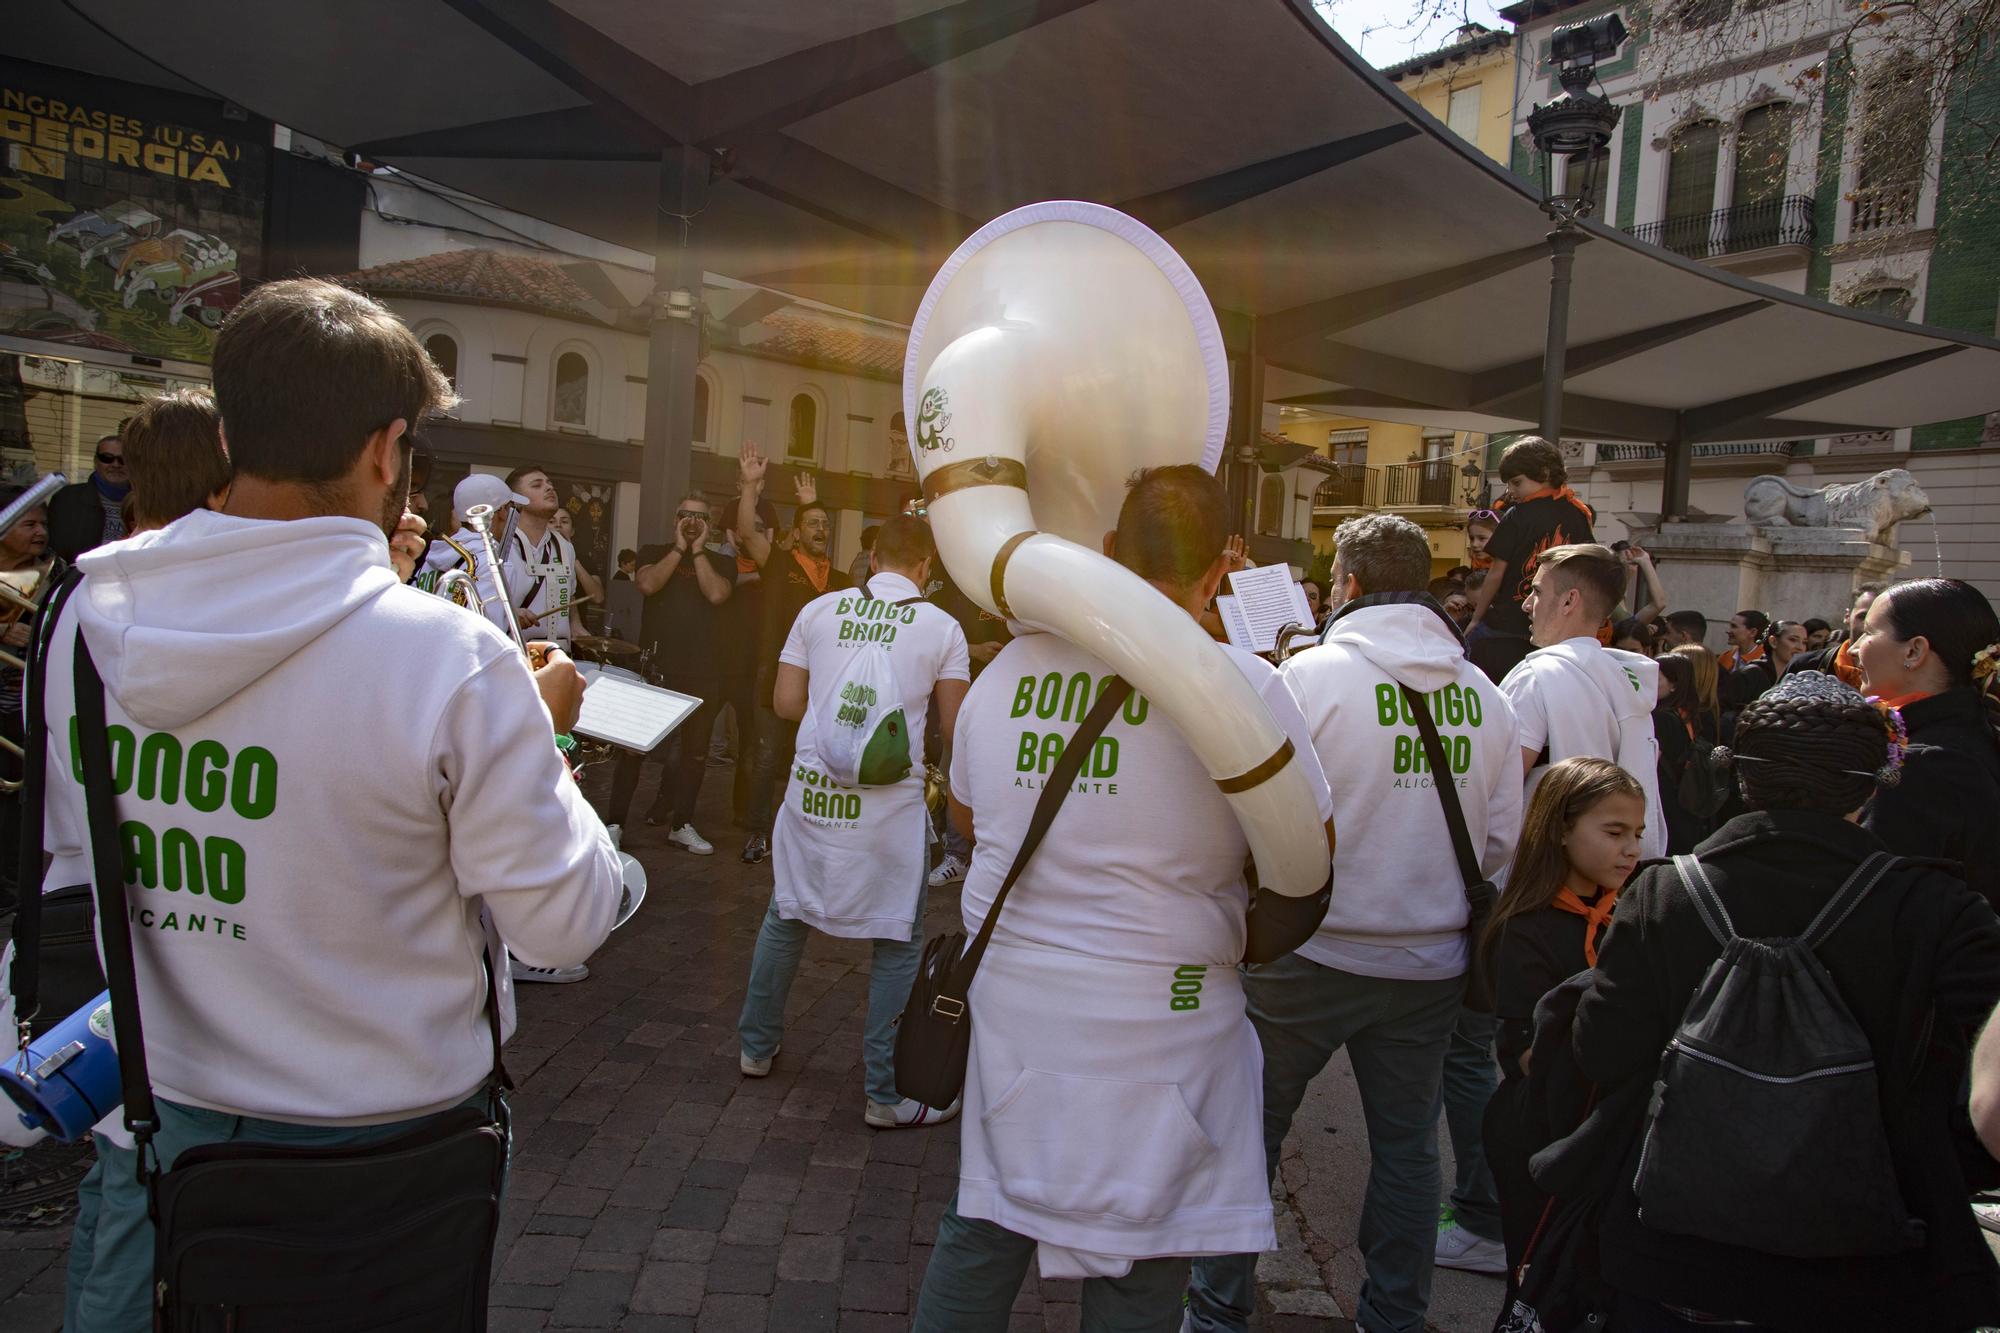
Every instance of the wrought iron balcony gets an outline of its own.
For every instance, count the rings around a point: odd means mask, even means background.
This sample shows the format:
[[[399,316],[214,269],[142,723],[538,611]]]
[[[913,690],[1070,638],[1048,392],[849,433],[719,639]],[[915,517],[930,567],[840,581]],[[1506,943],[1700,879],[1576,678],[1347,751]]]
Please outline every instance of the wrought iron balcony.
[[[1455,489],[1463,483],[1455,458],[1432,459],[1379,467],[1347,463],[1332,464],[1332,471],[1315,491],[1314,502],[1315,509],[1352,509],[1371,510],[1456,506]]]
[[[1634,237],[1692,258],[1709,258],[1778,246],[1812,246],[1816,236],[1813,200],[1807,196],[1795,195],[1747,203],[1703,214],[1675,216],[1631,228]]]

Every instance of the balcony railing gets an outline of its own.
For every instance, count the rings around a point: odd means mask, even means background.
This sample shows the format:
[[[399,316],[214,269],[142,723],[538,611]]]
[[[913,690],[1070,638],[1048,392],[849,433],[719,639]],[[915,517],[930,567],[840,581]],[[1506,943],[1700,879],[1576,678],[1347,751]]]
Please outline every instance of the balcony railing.
[[[1816,238],[1813,199],[1796,195],[1742,204],[1708,213],[1674,217],[1633,227],[1632,236],[1692,258],[1708,258],[1784,245],[1810,246]]]
[[[1428,459],[1378,468],[1346,463],[1333,464],[1334,471],[1316,488],[1314,508],[1373,509],[1455,506],[1454,488],[1460,479],[1456,459]]]
[[[1860,235],[1913,226],[1916,221],[1920,181],[1911,180],[1859,188],[1853,192],[1851,235]]]

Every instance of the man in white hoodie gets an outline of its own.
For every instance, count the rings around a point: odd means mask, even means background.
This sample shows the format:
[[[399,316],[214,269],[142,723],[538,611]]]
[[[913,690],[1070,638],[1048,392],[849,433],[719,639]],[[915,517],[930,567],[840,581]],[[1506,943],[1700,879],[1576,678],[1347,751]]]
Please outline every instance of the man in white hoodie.
[[[72,744],[72,661],[80,631],[104,680],[128,888],[137,984],[161,1126],[153,1142],[163,1169],[189,1147],[226,1140],[330,1147],[381,1140],[478,1095],[491,1067],[484,961],[506,945],[532,964],[579,964],[607,936],[620,896],[620,859],[553,748],[553,726],[571,723],[582,694],[573,667],[557,655],[539,689],[521,653],[487,622],[398,581],[385,538],[404,510],[411,425],[451,399],[449,387],[410,332],[380,305],[334,284],[301,279],[262,286],[237,308],[217,339],[212,372],[236,478],[226,506],[88,553],[84,581],[53,632],[48,661],[48,843],[56,884],[89,878],[88,822]],[[150,1326],[153,1233],[131,1148],[99,1140],[99,1162],[85,1182],[69,1267],[68,1333],[127,1333]],[[499,976],[503,1029],[512,1027],[511,987]]]
[[[1244,986],[1263,1053],[1264,1147],[1271,1172],[1308,1085],[1343,1047],[1357,1079],[1372,1163],[1360,1223],[1360,1242],[1366,1267],[1355,1323],[1369,1333],[1421,1333],[1427,1309],[1441,1172],[1435,1132],[1441,1062],[1461,1005],[1469,956],[1466,890],[1407,687],[1425,702],[1447,751],[1472,847],[1489,878],[1506,866],[1519,833],[1522,795],[1512,712],[1496,686],[1466,659],[1455,625],[1426,593],[1431,557],[1422,529],[1399,516],[1375,515],[1345,521],[1336,532],[1332,616],[1323,643],[1288,660],[1281,671],[1302,705],[1318,757],[1334,782],[1334,825],[1344,831],[1334,852],[1334,899],[1319,933],[1293,956],[1247,971]],[[1194,1261],[1187,1326],[1198,1333],[1245,1329],[1255,1304],[1255,1254],[1235,1254]]]

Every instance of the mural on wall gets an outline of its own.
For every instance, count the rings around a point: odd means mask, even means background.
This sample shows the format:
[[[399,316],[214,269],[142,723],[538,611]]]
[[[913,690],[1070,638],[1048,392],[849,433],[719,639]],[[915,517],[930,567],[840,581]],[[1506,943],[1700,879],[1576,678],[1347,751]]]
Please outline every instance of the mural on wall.
[[[12,60],[0,60],[0,334],[192,362],[208,361],[217,327],[242,294],[261,247],[271,129],[269,122],[230,111],[212,101]]]
[[[586,482],[558,476],[556,480],[562,505],[571,515],[574,534],[572,538],[578,563],[602,578],[607,577],[613,568],[610,547],[612,539],[614,482]]]

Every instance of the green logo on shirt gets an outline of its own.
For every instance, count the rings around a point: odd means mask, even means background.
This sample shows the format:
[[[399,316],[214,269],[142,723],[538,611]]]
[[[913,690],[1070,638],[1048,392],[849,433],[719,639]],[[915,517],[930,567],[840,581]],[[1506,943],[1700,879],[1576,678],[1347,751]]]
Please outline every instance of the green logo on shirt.
[[[1178,1012],[1198,1009],[1200,1004],[1199,996],[1207,968],[1201,965],[1184,965],[1176,968],[1171,986],[1170,1010]]]

